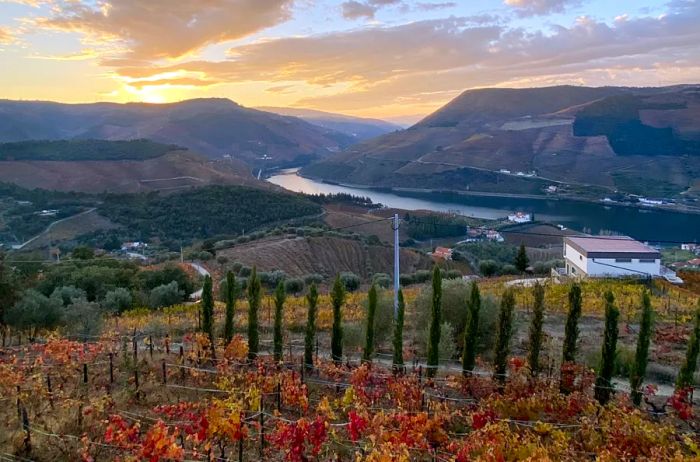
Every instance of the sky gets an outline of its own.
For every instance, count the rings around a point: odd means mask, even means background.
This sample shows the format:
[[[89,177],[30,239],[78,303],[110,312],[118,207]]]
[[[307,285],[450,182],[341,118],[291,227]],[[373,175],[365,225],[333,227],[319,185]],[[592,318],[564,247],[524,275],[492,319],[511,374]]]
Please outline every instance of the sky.
[[[527,87],[565,84],[578,85],[653,86],[700,82],[700,0],[160,0],[0,0],[0,98],[70,102],[170,102],[202,97],[227,97],[245,106],[279,106],[309,108],[360,116],[410,120],[433,111],[468,89],[488,87]]]

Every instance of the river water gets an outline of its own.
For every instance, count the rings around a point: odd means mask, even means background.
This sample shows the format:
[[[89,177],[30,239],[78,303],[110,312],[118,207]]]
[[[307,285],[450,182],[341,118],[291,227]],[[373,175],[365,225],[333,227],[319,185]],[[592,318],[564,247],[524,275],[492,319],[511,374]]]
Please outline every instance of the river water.
[[[534,213],[536,220],[551,222],[581,231],[585,229],[595,234],[605,230],[628,235],[640,240],[653,242],[666,241],[691,242],[700,241],[700,214],[688,214],[666,210],[637,208],[579,201],[500,197],[469,196],[441,193],[426,193],[390,192],[330,184],[302,177],[296,174],[298,169],[290,169],[281,171],[267,180],[288,190],[310,194],[319,194],[346,193],[358,196],[369,197],[372,201],[389,207],[410,210],[422,209],[445,212],[450,211],[479,218],[492,219],[502,218],[515,211]]]

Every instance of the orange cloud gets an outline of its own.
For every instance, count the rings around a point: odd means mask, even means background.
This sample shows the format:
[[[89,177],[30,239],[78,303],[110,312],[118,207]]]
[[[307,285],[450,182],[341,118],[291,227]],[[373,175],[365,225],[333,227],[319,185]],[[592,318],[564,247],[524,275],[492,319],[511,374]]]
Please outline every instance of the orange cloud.
[[[1,28],[0,29],[0,44],[8,44],[14,41],[14,37],[13,36],[7,29]]]
[[[241,38],[289,18],[292,0],[111,0],[98,3],[94,6],[72,0],[65,0],[55,4],[53,16],[37,19],[36,26],[49,29],[81,32],[101,42],[121,41],[128,50],[128,58],[148,60],[181,57],[210,44]]]

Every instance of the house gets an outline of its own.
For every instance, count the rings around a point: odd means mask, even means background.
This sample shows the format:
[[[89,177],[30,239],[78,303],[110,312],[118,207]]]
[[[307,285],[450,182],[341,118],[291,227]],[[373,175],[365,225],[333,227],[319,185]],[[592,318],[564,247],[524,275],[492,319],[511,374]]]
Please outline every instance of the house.
[[[126,252],[131,251],[137,250],[142,250],[148,247],[148,244],[147,244],[143,242],[135,241],[137,242],[126,242],[122,243],[121,248],[121,250]]]
[[[531,215],[521,212],[517,212],[514,214],[508,215],[508,220],[512,222],[519,223],[526,223],[532,221]]]
[[[654,277],[661,276],[661,256],[659,251],[631,238],[623,236],[566,236],[564,240],[564,249],[565,271],[567,275],[575,277],[619,277],[623,276]]]
[[[52,209],[45,209],[38,212],[35,212],[36,215],[43,217],[53,217],[57,215],[59,211],[60,210]]]
[[[684,250],[695,252],[695,251],[700,249],[700,247],[698,244],[692,243],[681,244],[681,249]]]
[[[449,248],[443,247],[437,247],[433,253],[432,254],[434,257],[439,258],[446,260],[452,260],[453,250]]]

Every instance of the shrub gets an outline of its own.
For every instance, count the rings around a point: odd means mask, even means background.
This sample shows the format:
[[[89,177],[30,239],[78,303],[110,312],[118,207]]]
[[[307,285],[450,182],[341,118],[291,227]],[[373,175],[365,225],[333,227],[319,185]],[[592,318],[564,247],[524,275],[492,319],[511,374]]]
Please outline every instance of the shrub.
[[[482,275],[486,277],[490,277],[495,275],[500,269],[500,265],[493,260],[484,260],[479,263],[479,270]]]
[[[304,280],[297,278],[290,278],[285,281],[285,291],[289,293],[297,294],[304,290]]]
[[[67,332],[74,335],[86,337],[98,335],[101,332],[103,323],[103,313],[98,303],[94,302],[89,302],[83,298],[75,301],[66,307],[64,318]]]
[[[372,277],[372,283],[378,286],[378,287],[386,289],[392,286],[392,280],[391,276],[385,273],[375,273]]]
[[[133,298],[131,292],[124,288],[118,288],[107,293],[102,304],[105,309],[113,313],[121,313],[131,308],[133,304]]]
[[[180,290],[176,281],[169,282],[171,283],[161,285],[150,291],[149,298],[149,305],[153,308],[162,308],[162,307],[175,305],[183,301],[184,291]]]
[[[340,275],[340,279],[344,285],[347,291],[352,292],[356,291],[360,287],[361,281],[359,276],[351,272],[341,272]]]
[[[317,273],[314,273],[304,276],[304,283],[308,286],[312,284],[320,284],[324,281],[325,277],[322,275]]]

